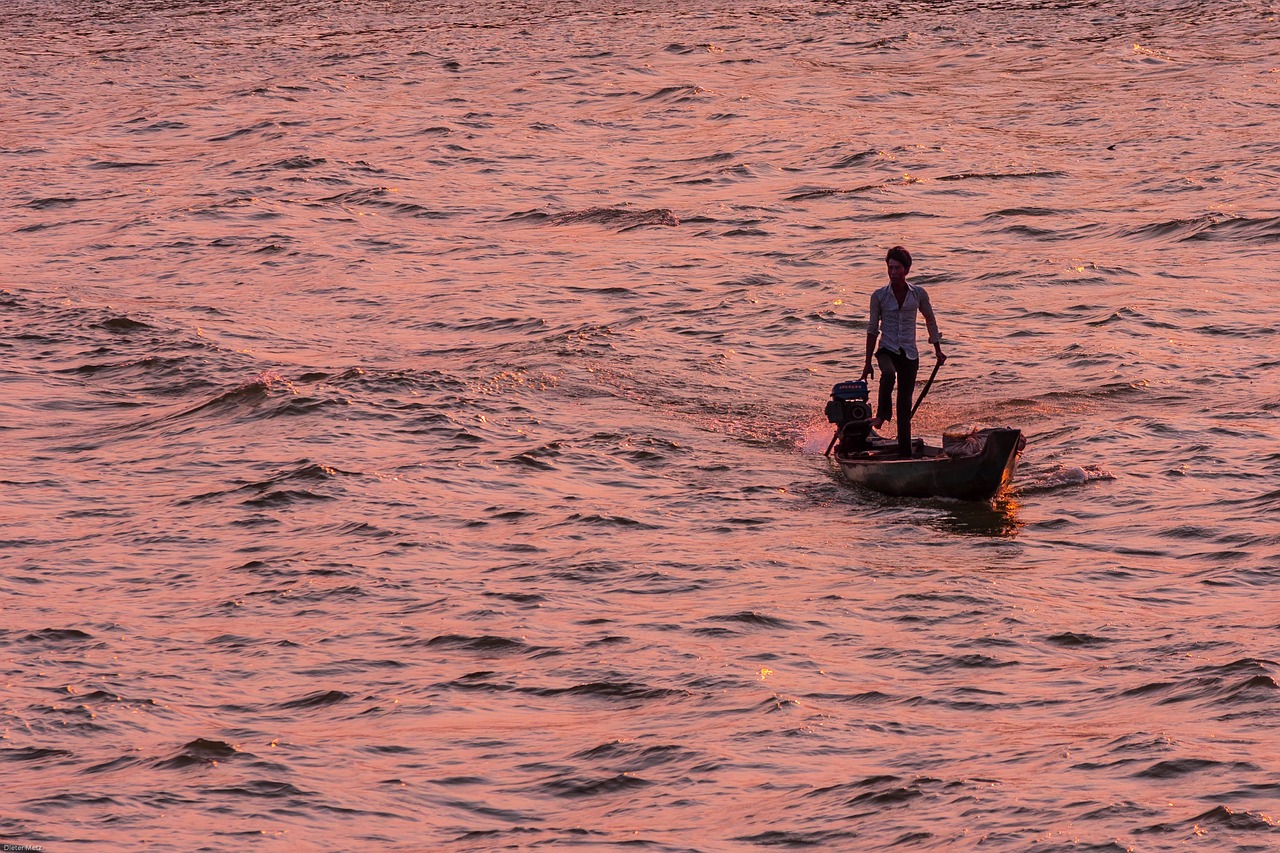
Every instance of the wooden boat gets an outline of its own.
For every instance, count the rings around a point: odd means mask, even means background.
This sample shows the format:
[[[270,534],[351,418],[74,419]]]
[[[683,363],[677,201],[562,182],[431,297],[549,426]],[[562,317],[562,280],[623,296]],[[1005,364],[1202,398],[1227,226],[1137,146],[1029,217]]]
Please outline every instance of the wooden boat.
[[[963,500],[981,501],[990,500],[1011,480],[1025,442],[1019,430],[1005,427],[987,429],[974,434],[984,439],[981,451],[973,455],[950,455],[940,447],[927,446],[917,438],[911,459],[900,458],[896,441],[872,435],[857,449],[838,448],[835,457],[843,474],[849,481],[887,495],[910,497],[942,497]]]

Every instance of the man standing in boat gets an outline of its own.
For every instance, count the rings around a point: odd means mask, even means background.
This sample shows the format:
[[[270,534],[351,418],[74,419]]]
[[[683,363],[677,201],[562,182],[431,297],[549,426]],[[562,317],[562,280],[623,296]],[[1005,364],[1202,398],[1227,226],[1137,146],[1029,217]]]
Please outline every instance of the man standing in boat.
[[[910,420],[913,396],[919,365],[919,356],[916,343],[917,312],[923,315],[939,366],[946,361],[936,320],[927,292],[921,287],[909,284],[906,277],[912,263],[910,253],[900,245],[888,250],[886,259],[889,282],[871,295],[863,380],[874,376],[873,355],[881,368],[876,415],[871,424],[876,429],[893,419],[893,399],[896,380],[897,390],[897,429],[899,454],[904,458],[911,458],[911,439]]]

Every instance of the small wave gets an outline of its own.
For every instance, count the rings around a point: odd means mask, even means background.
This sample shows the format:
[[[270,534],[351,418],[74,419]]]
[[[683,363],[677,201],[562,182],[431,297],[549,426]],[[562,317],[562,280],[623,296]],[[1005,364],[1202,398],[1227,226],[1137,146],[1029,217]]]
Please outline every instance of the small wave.
[[[70,758],[75,755],[71,751],[58,748],[24,747],[15,748],[6,747],[0,749],[0,761],[12,761],[16,762],[37,761],[53,758]]]
[[[700,637],[723,638],[738,636],[739,633],[727,628],[715,627],[700,627],[691,629],[690,633]]]
[[[176,755],[156,762],[154,766],[160,769],[181,769],[193,766],[208,766],[215,765],[241,753],[233,746],[223,741],[199,738],[184,745]]]
[[[1065,173],[1058,171],[1029,171],[1027,172],[994,172],[990,173],[974,172],[964,172],[937,177],[935,180],[942,181],[983,180],[1017,179],[1026,178],[1050,178],[1063,177]]]
[[[1018,661],[1001,659],[978,653],[972,653],[964,655],[948,656],[942,656],[938,663],[927,667],[927,671],[935,671],[939,673],[946,673],[956,668],[989,669],[1002,668],[1021,665]]]
[[[875,690],[853,694],[816,693],[806,694],[805,698],[815,701],[833,701],[842,703],[858,705],[871,704],[881,704],[896,701],[896,697]]]
[[[666,87],[662,88],[651,94],[642,97],[641,100],[647,102],[659,101],[671,103],[684,103],[693,101],[704,95],[711,94],[708,90],[693,84]]]
[[[501,683],[488,679],[496,673],[489,671],[483,671],[466,674],[450,681],[435,685],[437,689],[476,692],[506,693],[514,691],[515,687],[509,684]]]
[[[1107,312],[1106,316],[1095,319],[1087,320],[1085,324],[1092,327],[1098,328],[1105,327],[1128,320],[1141,320],[1146,319],[1140,312],[1128,307],[1122,307],[1116,310]]]
[[[219,237],[209,242],[209,246],[215,248],[222,248],[245,249],[255,254],[265,253],[270,254],[280,253],[285,250],[283,245],[298,242],[293,238],[287,235],[271,234],[262,236],[228,237]],[[274,214],[270,214],[263,217],[250,217],[253,218],[275,218]]]
[[[366,597],[368,593],[364,587],[356,584],[328,588],[322,587],[310,587],[308,592],[293,592],[288,596],[291,602],[297,604],[342,601]],[[314,572],[311,574],[320,574],[323,572]]]
[[[869,149],[846,155],[832,163],[827,167],[833,169],[844,169],[862,165],[871,160],[880,156],[879,150]]]
[[[335,500],[335,497],[303,489],[281,489],[269,491],[259,496],[245,500],[242,504],[244,506],[258,508],[278,508],[303,503]]]
[[[1028,217],[1039,217],[1062,216],[1074,212],[1051,208],[1033,207],[1016,207],[998,210],[988,214],[988,218],[1021,216]]]
[[[285,135],[278,124],[273,121],[263,121],[246,127],[236,129],[227,133],[208,138],[208,142],[225,142],[260,133],[265,139],[276,139]]]
[[[1226,806],[1220,805],[1191,819],[1190,823],[1194,826],[1212,825],[1239,831],[1256,831],[1273,833],[1280,828],[1280,822],[1268,815],[1248,810],[1238,811]]]
[[[169,130],[180,130],[187,129],[191,126],[182,121],[174,120],[158,120],[150,123],[128,128],[128,133],[154,133]],[[138,124],[149,121],[145,118],[139,118],[129,124]]]
[[[612,296],[635,297],[641,295],[636,289],[621,285],[598,285],[594,286],[574,285],[568,285],[564,287],[569,293]]]
[[[870,184],[866,184],[851,188],[801,187],[796,188],[793,193],[784,199],[788,201],[799,201],[815,199],[835,195],[850,195],[875,190],[884,189],[890,186],[903,183],[903,180],[888,180]]]
[[[95,690],[87,693],[76,694],[76,699],[81,702],[104,703],[104,704],[115,703],[123,701],[123,697],[115,693],[102,690]],[[153,700],[140,700],[133,703],[135,704],[155,706],[157,703]]]
[[[524,691],[541,697],[576,696],[627,701],[643,701],[672,698],[682,698],[688,695],[686,691],[674,689],[654,688],[629,682],[593,682],[561,688],[531,688]]]
[[[884,790],[888,787],[901,787],[904,783],[904,778],[894,775],[882,774],[867,777],[857,781],[832,785],[812,790],[803,795],[806,798],[825,797],[833,794],[843,796],[853,792],[858,792],[855,796],[862,796],[867,788]],[[940,781],[926,777],[915,779],[914,785],[918,788],[922,784]]]
[[[888,807],[908,802],[926,795],[919,788],[903,786],[895,786],[884,790],[868,791],[858,795],[849,800],[847,805],[856,807],[866,805],[878,807]]]
[[[917,593],[905,593],[894,596],[893,602],[908,602],[905,606],[909,609],[915,609],[916,603],[931,604],[947,604],[968,605],[978,607],[990,606],[991,600],[986,598],[977,596],[962,592],[919,592]]]
[[[260,641],[249,637],[229,633],[216,636],[205,641],[211,645],[225,646],[229,648],[238,649],[248,648],[259,644]]]
[[[559,226],[587,224],[606,226],[621,231],[650,226],[674,227],[680,225],[680,219],[669,208],[657,208],[642,210],[613,207],[597,207],[579,211],[573,211],[556,214],[533,212],[512,216],[507,219],[526,219],[536,221],[540,220],[550,225]]]
[[[96,161],[88,164],[87,168],[98,170],[124,170],[154,168],[164,165],[159,162],[127,161]]]
[[[1154,682],[1138,686],[1124,691],[1121,695],[1127,697],[1134,697],[1167,693],[1176,686],[1173,682],[1164,681],[1162,682]]]
[[[256,497],[245,500],[244,505],[257,506],[285,505],[298,501],[330,500],[331,496],[321,494],[308,489],[292,489],[283,487],[297,481],[305,483],[317,483],[329,481],[343,475],[351,476],[352,472],[338,470],[303,458],[294,464],[298,467],[290,468],[264,480],[250,483],[230,489],[221,489],[198,494],[185,498],[178,502],[180,506],[241,493],[257,493]]]
[[[327,690],[313,693],[291,700],[280,703],[275,707],[283,709],[300,709],[324,707],[341,703],[353,698],[351,694],[338,690]]]
[[[629,791],[647,787],[654,784],[629,772],[599,780],[582,780],[574,778],[557,779],[544,783],[540,786],[543,790],[556,796],[573,798],[590,797]]]
[[[631,771],[680,762],[695,761],[703,757],[700,753],[683,746],[673,745],[658,745],[646,746],[630,740],[615,740],[575,754],[574,758],[613,764],[624,763]]]
[[[253,780],[233,787],[209,789],[207,793],[258,798],[307,797],[308,793],[289,783],[271,780]]]
[[[536,593],[502,592],[484,592],[484,596],[510,601],[518,604],[539,605],[547,600],[546,596]]]
[[[116,758],[85,767],[81,772],[87,774],[104,773],[117,771],[132,767],[141,763],[141,759],[136,755],[122,755]]]
[[[334,478],[342,474],[349,474],[353,472],[340,471],[332,467],[303,459],[296,463],[297,467],[286,471],[272,480],[272,482],[280,482],[284,480],[295,480],[326,481]]]
[[[1187,216],[1177,219],[1170,219],[1144,224],[1134,228],[1121,229],[1120,237],[1136,240],[1172,240],[1180,242],[1198,240],[1210,240],[1213,230],[1223,224],[1231,222],[1234,216],[1218,213],[1209,213],[1197,216]]]
[[[1270,703],[1274,701],[1280,686],[1269,670],[1276,666],[1272,662],[1248,658],[1223,665],[1198,668],[1187,677],[1177,681],[1164,681],[1147,684],[1125,691],[1124,696],[1145,696],[1158,697],[1155,704],[1168,705],[1199,701],[1218,707],[1248,709],[1260,703]]]
[[[27,634],[20,639],[25,642],[54,643],[74,643],[93,639],[93,635],[77,629],[62,629],[46,628]]]
[[[710,621],[737,623],[752,627],[776,629],[790,629],[794,627],[791,623],[783,619],[773,617],[753,611],[743,611],[733,614],[708,617]]]
[[[1190,329],[1193,333],[1217,337],[1229,337],[1235,339],[1245,339],[1254,338],[1260,335],[1269,335],[1278,333],[1274,327],[1262,326],[1252,323],[1219,323],[1196,326]],[[1170,323],[1168,327],[1178,328]]]
[[[753,835],[735,837],[731,840],[764,847],[789,848],[844,849],[856,849],[852,842],[862,834],[858,831],[834,829],[822,831],[794,831],[770,830]]]
[[[304,155],[297,155],[295,156],[283,159],[270,164],[268,168],[290,170],[298,170],[314,168],[324,164],[328,162],[326,158],[320,157],[312,157]]]
[[[487,655],[500,656],[534,653],[543,650],[519,640],[504,637],[489,635],[471,637],[457,634],[437,635],[426,642],[415,642],[408,644],[414,646],[419,645],[431,648],[440,648],[461,651],[482,653]]]
[[[598,514],[588,514],[572,513],[559,526],[583,524],[596,527],[612,528],[616,527],[643,530],[652,530],[659,529],[659,527],[642,521],[624,516],[606,516]]]
[[[701,43],[693,45],[688,45],[680,43],[670,43],[664,49],[664,51],[679,55],[687,55],[705,53],[723,53],[723,49],[711,43]]]
[[[135,320],[127,316],[120,316],[107,319],[98,323],[94,324],[95,328],[116,332],[132,332],[152,329],[152,327],[146,323],[141,321]]]
[[[541,458],[544,454],[553,458],[559,454],[548,454],[540,453],[536,450],[520,453],[513,457],[508,461],[513,464],[539,471],[550,471],[555,470],[555,466]]]
[[[47,198],[35,199],[23,205],[23,207],[38,210],[44,210],[75,205],[85,200],[73,197],[49,197]]]
[[[498,510],[491,508],[495,510],[489,518],[494,521],[511,522],[516,522],[529,518],[536,517],[538,513],[520,510]]]
[[[943,218],[941,215],[925,211],[895,211],[883,213],[877,213],[858,216],[855,220],[866,222],[894,222],[903,220],[925,218],[923,219]]]
[[[377,203],[394,191],[384,187],[372,187],[348,191],[319,199],[321,203],[344,204],[360,204]]]
[[[15,229],[15,233],[36,233],[68,226],[82,224],[88,224],[93,222],[93,220],[81,219],[68,220],[48,222],[40,222],[20,227]]]
[[[93,377],[109,376],[120,381],[138,378],[152,379],[161,383],[160,387],[149,389],[154,393],[162,393],[166,390],[174,391],[174,377],[179,377],[186,361],[186,357],[172,357],[149,356],[138,359],[115,362],[90,362],[53,371],[54,373]],[[209,380],[199,379],[199,384],[207,384]]]
[[[1188,241],[1238,241],[1248,243],[1272,243],[1280,241],[1280,216],[1267,216],[1255,219],[1248,216],[1231,216],[1227,219],[1210,219],[1207,224],[1182,238]]]
[[[902,704],[911,707],[936,707],[962,711],[986,712],[1007,711],[1023,707],[1020,703],[995,701],[995,697],[1005,696],[1003,693],[975,688],[957,688],[944,695],[916,696],[906,700]],[[1069,701],[1064,699],[1056,699],[1044,704],[1054,704]],[[987,701],[987,697],[991,697],[993,701]]]
[[[1134,778],[1157,779],[1175,779],[1209,770],[1218,770],[1234,772],[1256,772],[1261,769],[1256,765],[1244,762],[1224,762],[1208,759],[1185,758],[1160,761],[1134,774]]]
[[[266,371],[253,378],[195,407],[162,417],[156,423],[176,422],[201,414],[228,414],[235,417],[272,418],[280,417],[309,416],[320,410],[336,406],[345,407],[351,404],[345,397],[316,397],[301,395],[293,383],[272,371]]]
[[[1015,224],[1000,229],[998,233],[1019,237],[1050,240],[1057,239],[1067,239],[1069,235],[1064,231],[1048,228],[1039,228],[1023,224]]]
[[[1053,635],[1045,638],[1050,642],[1060,646],[1071,648],[1091,647],[1109,644],[1114,641],[1107,638],[1091,634],[1074,632],[1065,632]]]
[[[212,409],[233,408],[244,402],[257,403],[266,397],[273,387],[283,385],[294,394],[297,390],[276,374],[259,374],[259,375],[238,385],[191,409],[170,417],[181,417]]]
[[[413,202],[400,200],[396,190],[384,187],[369,187],[341,193],[319,199],[319,204],[331,204],[343,206],[356,206],[373,207],[417,218],[430,219],[448,218],[452,214]]]

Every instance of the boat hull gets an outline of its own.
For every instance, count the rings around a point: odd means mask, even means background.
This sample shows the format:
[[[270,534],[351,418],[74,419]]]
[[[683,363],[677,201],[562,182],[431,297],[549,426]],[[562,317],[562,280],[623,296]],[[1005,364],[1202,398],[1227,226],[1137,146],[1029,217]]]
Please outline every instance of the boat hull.
[[[838,454],[836,458],[844,476],[851,482],[886,495],[908,497],[943,497],[961,500],[982,501],[992,499],[1013,477],[1023,444],[1020,430],[1008,428],[992,429],[980,454],[970,457],[953,458],[943,455],[939,449],[926,449],[926,453],[937,453],[908,459],[887,458],[880,452],[844,455]]]

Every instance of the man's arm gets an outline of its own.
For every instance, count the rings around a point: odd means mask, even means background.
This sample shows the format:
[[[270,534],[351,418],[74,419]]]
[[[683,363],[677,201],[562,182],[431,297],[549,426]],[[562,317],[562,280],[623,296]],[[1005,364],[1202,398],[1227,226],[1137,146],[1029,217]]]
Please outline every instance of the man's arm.
[[[941,337],[936,320],[927,292],[921,290],[920,310],[925,320],[930,342],[933,346],[939,364],[945,363],[947,358],[941,348]]]
[[[867,330],[866,349],[866,354],[864,366],[861,378],[874,377],[873,358],[876,344],[879,336],[880,314],[880,306],[873,292],[870,302],[869,317]]]

